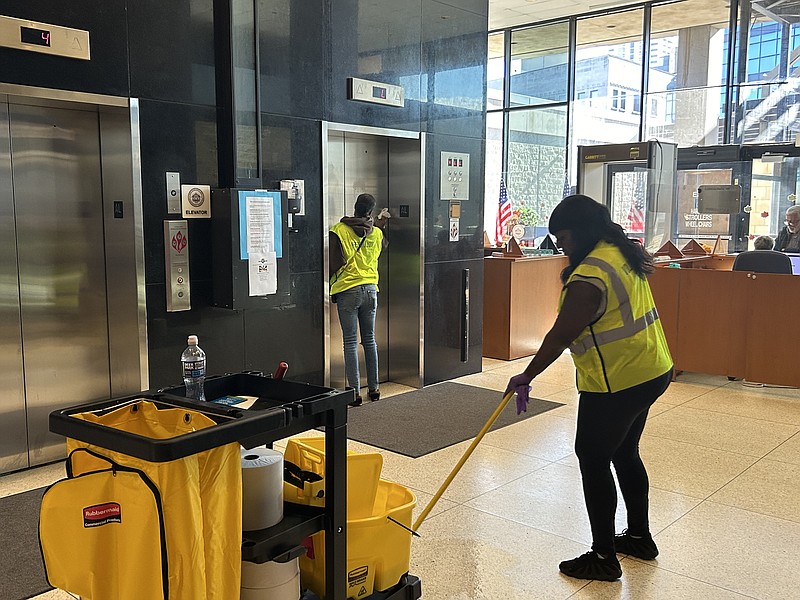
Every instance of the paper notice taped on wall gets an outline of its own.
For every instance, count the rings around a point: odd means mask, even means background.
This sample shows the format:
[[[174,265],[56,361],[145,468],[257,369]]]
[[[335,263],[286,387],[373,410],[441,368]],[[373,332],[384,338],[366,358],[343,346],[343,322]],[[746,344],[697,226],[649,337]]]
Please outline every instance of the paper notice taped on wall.
[[[277,293],[277,261],[275,252],[251,252],[249,254],[248,266],[249,284],[249,296],[261,296]]]

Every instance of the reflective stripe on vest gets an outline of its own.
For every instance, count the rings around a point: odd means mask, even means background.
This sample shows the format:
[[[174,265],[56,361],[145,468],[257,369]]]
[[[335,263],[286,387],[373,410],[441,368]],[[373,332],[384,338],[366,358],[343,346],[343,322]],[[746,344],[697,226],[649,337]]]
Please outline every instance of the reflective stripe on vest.
[[[586,336],[582,340],[577,340],[570,345],[570,351],[577,355],[582,355],[597,345],[598,347],[603,345],[630,337],[652,325],[659,317],[655,306],[638,319],[634,319],[629,296],[621,279],[615,269],[608,263],[595,257],[587,257],[582,263],[602,269],[608,277],[619,302],[620,315],[623,323],[620,327]]]

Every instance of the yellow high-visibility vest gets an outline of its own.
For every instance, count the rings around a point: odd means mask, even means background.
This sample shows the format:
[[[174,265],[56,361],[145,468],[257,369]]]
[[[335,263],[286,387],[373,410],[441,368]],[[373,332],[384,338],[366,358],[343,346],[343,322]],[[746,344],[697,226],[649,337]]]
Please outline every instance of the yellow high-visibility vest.
[[[586,281],[605,291],[600,317],[591,325],[583,330],[569,347],[577,372],[578,391],[595,392],[617,392],[643,383],[665,374],[673,364],[649,285],[645,278],[640,277],[627,263],[621,252],[615,245],[601,241],[571,274],[562,291],[561,299],[562,303],[568,285],[574,281]]]
[[[330,294],[334,295],[361,284],[378,284],[378,258],[382,250],[383,242],[383,232],[375,226],[365,239],[358,236],[351,227],[340,222],[330,228],[339,238],[346,263],[331,277]]]

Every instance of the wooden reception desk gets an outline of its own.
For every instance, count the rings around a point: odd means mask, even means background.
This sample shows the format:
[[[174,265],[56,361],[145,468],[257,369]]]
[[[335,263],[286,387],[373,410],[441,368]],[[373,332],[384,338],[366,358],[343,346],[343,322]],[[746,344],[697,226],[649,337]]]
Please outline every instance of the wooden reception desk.
[[[800,375],[796,353],[792,350],[794,334],[791,314],[795,311],[800,293],[800,276],[689,268],[659,268],[650,276],[649,281],[677,370],[721,375],[766,384],[800,386]]]
[[[511,360],[535,354],[538,350],[543,338],[555,321],[561,288],[560,273],[567,264],[567,258],[562,255],[537,257],[485,257],[484,263],[483,348],[483,356],[505,360]]]
[[[677,370],[728,376],[766,384],[800,386],[800,373],[793,341],[795,335],[792,315],[800,298],[800,276],[732,272],[733,255],[679,259],[680,268],[668,268],[664,263],[648,278]],[[511,360],[535,354],[547,332],[555,321],[561,285],[559,275],[568,262],[564,256],[522,258],[486,257],[484,265],[484,357]]]

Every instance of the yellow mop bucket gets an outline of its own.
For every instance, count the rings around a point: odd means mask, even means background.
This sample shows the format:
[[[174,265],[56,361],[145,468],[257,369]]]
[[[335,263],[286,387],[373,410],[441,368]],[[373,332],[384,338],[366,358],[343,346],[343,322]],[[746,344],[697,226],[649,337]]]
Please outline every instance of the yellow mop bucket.
[[[394,586],[409,569],[411,540],[410,528],[412,512],[416,504],[415,495],[402,485],[380,479],[383,457],[378,453],[362,453],[347,451],[347,597],[362,598],[372,594],[373,590],[384,591]],[[325,437],[305,437],[288,439],[283,463],[290,466],[284,486],[284,498],[291,502],[324,507]],[[307,554],[300,557],[301,582],[318,596],[325,597],[325,534],[322,530],[306,539]]]
[[[384,591],[396,585],[409,569],[412,534],[410,532],[412,512],[416,504],[416,497],[409,489],[399,484],[380,479],[370,516],[347,520],[347,598],[363,598],[372,594],[374,590]],[[301,582],[322,599],[325,591],[325,534],[323,530],[311,536],[306,555],[300,557]]]
[[[284,488],[284,499],[289,502],[320,507],[325,506],[325,437],[320,437],[289,438],[284,455],[284,463],[286,470]],[[347,520],[371,516],[381,471],[383,458],[380,453],[360,453],[348,451],[347,456]]]

